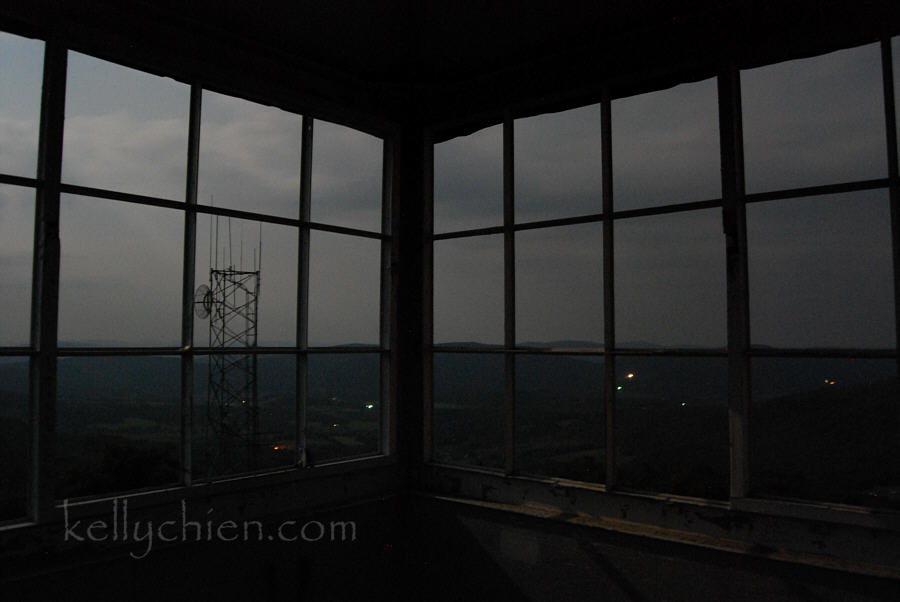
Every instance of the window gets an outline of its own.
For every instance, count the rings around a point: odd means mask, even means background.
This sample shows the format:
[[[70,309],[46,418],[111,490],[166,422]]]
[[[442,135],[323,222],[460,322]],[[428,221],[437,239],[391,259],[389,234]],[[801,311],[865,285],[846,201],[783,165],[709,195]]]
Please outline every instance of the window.
[[[723,251],[721,211],[713,208],[693,211],[623,219],[615,221],[616,346],[630,348],[684,348],[691,347],[724,348],[726,340],[725,325],[725,255]]]
[[[748,208],[748,240],[750,265],[751,331],[754,344],[785,348],[891,348],[895,345],[890,219],[890,203],[885,190],[872,190],[832,195],[798,198],[751,204]]]
[[[559,477],[588,482],[603,482],[606,470],[606,425],[603,384],[604,358],[593,355],[553,354],[536,355],[524,354],[516,356],[516,461],[518,470],[524,474]]]
[[[32,282],[33,266],[35,203],[36,191],[33,178],[37,175],[37,157],[42,66],[44,47],[43,42],[0,32],[0,275],[0,305],[5,309],[0,323],[0,451],[6,459],[0,466],[0,521],[26,517],[26,495],[28,484],[28,457],[23,452],[29,445],[29,349],[31,345]]]
[[[317,121],[314,138],[311,186],[311,221],[374,232],[381,231],[382,211],[382,198],[383,144],[381,140],[365,133],[343,126],[325,121]]]
[[[527,347],[570,347],[600,345],[603,341],[603,320],[602,223],[588,223],[576,225],[518,231],[515,235],[516,265],[516,338],[519,345]]]
[[[301,117],[279,109],[204,90],[201,128],[197,203],[299,219],[300,180]]]
[[[190,87],[182,83],[141,72],[75,52],[70,52],[68,57],[62,178],[65,183],[182,201],[184,197]]]
[[[434,353],[434,456],[437,461],[442,462],[499,469],[504,463],[503,417],[504,383],[504,364],[502,356],[496,354],[460,353]]]
[[[899,452],[896,434],[898,426],[896,403],[898,394],[896,361],[883,359],[794,357],[788,358],[760,357],[753,360],[752,369],[754,431],[751,458],[751,481],[757,495],[779,499],[810,499],[873,507],[897,508],[900,471],[897,458]]]
[[[596,104],[577,109],[515,120],[515,205],[517,221],[522,222],[602,213],[602,206],[600,105]]]
[[[436,241],[434,247],[434,285],[435,295],[434,318],[434,341],[443,344],[451,344],[469,341],[482,344],[493,345],[501,344],[503,340],[503,241],[500,235],[459,238]]]
[[[155,346],[178,347],[180,339],[180,310],[184,220],[182,211],[83,196],[63,194],[60,203],[60,238],[61,242],[59,320],[59,345],[67,347],[142,347]]]
[[[0,32],[0,82],[4,82],[0,90],[0,116],[2,127],[0,134],[4,143],[0,149],[0,173],[20,176],[35,177],[37,169],[37,155],[41,86],[41,78],[44,46],[43,42]]]
[[[900,246],[889,222],[893,203],[885,173],[885,128],[880,47],[876,44],[759,68],[557,113],[512,119],[472,135],[439,142],[434,147],[433,326],[433,371],[425,376],[433,405],[433,459],[440,464],[486,467],[510,476],[529,475],[604,484],[615,489],[723,500],[733,496],[835,502],[876,507],[900,507],[900,465],[897,460],[897,330],[892,267]],[[503,166],[507,188],[485,194],[464,184],[482,180],[489,166]],[[720,95],[742,93],[735,121],[719,115]],[[477,225],[445,220],[453,212],[496,216]],[[742,134],[744,157],[719,143]],[[744,424],[753,437],[746,443],[728,431]],[[751,387],[737,387],[748,370]],[[503,222],[498,207],[500,197],[506,204]]]
[[[747,191],[752,192],[862,180],[885,176],[884,109],[879,44],[872,44],[811,58],[784,62],[741,72],[743,120]]]
[[[0,360],[0,369],[3,385],[0,390],[0,448],[8,459],[0,469],[0,520],[20,518],[26,516],[26,494],[28,482],[28,465],[23,450],[28,448],[29,434],[28,430],[29,420],[28,402],[29,392],[29,364],[27,356],[2,356]]]
[[[42,43],[2,33],[0,60],[0,263],[4,272],[0,295],[9,318],[0,325],[0,439],[8,461],[0,472],[0,520],[17,519],[62,500],[182,485],[225,477],[391,453],[385,434],[390,387],[390,216],[384,208],[383,140],[372,135],[129,68],[69,50],[42,82]],[[48,254],[36,259],[42,279],[59,285],[59,298],[31,282],[36,240],[35,217],[58,212],[61,254],[58,266]],[[61,125],[59,196],[34,176],[54,169],[36,164],[39,119]],[[55,444],[39,438],[36,473],[29,470],[29,405],[56,412]],[[40,311],[35,312],[39,332],[46,315],[59,314],[56,344],[39,347],[30,331],[33,284]],[[55,370],[57,394],[29,396],[29,357],[42,384]],[[26,487],[37,478],[53,481],[52,496],[26,502]],[[48,103],[39,117],[41,85],[56,100],[65,82],[65,102]]]
[[[684,84],[671,88],[612,101],[612,136],[614,204],[616,210],[627,210],[720,198],[719,143],[716,86],[715,78],[699,82]]]
[[[0,331],[0,345],[27,347],[30,339],[31,284],[32,274],[34,220],[34,190],[30,188],[0,184],[0,261],[2,261],[4,278],[0,282],[0,300],[7,316]]]
[[[501,160],[502,130],[498,124],[465,136],[435,146],[434,205],[434,232],[446,232],[502,225],[502,165]]]
[[[893,264],[897,262],[897,233],[890,230],[892,202],[885,177],[885,107],[879,43],[741,72],[748,191],[747,222],[751,359],[751,412],[750,485],[755,496],[779,499],[807,499],[875,507],[900,507],[900,465],[895,434],[897,427],[897,333]]]

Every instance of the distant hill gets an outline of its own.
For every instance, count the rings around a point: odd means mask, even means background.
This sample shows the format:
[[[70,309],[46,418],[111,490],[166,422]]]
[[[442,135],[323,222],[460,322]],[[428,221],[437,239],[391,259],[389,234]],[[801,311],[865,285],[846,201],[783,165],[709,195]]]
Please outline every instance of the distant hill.
[[[778,358],[753,361],[753,484],[770,495],[871,504],[896,502],[881,491],[900,490],[900,467],[897,462],[897,384],[895,360]],[[176,472],[175,452],[180,422],[180,359],[176,357],[61,357],[58,372],[58,450],[64,493],[124,490],[149,483],[168,482]],[[620,482],[635,489],[714,497],[727,497],[728,469],[727,359],[719,357],[618,356],[616,365]],[[591,480],[601,479],[604,457],[603,356],[523,353],[516,355],[518,459],[525,472]],[[488,466],[503,465],[504,354],[500,353],[454,353],[437,351],[434,363],[436,457],[445,461]],[[343,457],[377,450],[379,413],[369,406],[379,400],[380,353],[332,353],[308,355],[309,443],[317,459]],[[263,355],[258,358],[260,424],[268,465],[291,463],[297,359],[290,355]],[[0,447],[13,457],[27,442],[28,360],[5,358],[0,364]],[[195,367],[195,425],[202,428],[207,389],[208,357],[197,357]],[[24,491],[24,462],[0,468],[0,490]],[[540,346],[583,348],[596,345],[586,341],[554,341]]]
[[[143,401],[156,403],[175,402],[180,398],[180,361],[178,357],[142,356],[120,357],[61,357],[58,366],[58,396],[60,403],[84,400],[88,394],[91,402],[132,402]],[[308,388],[312,400],[327,398],[371,398],[379,396],[380,366],[379,354],[310,354],[308,365]],[[258,365],[258,387],[260,398],[293,398],[296,385],[295,357],[287,355],[259,356]],[[28,365],[27,359],[0,363],[0,416],[24,416],[29,388]],[[196,359],[194,391],[196,399],[204,399],[206,395],[209,362],[205,356]]]
[[[93,401],[177,401],[180,395],[180,360],[176,357],[63,357],[59,359],[58,393],[61,402],[82,398],[88,391]],[[633,356],[618,356],[616,370],[621,399],[666,403],[683,399],[704,403],[723,403],[727,392],[727,367],[725,358]],[[759,399],[799,394],[825,388],[867,385],[895,378],[895,363],[891,360],[851,359],[766,358],[754,360],[752,378],[754,396]],[[519,354],[516,361],[516,387],[521,392],[551,392],[560,399],[602,393],[604,357],[598,356]],[[483,394],[503,394],[503,354],[436,353],[433,372],[437,402],[475,404]],[[308,366],[308,384],[311,400],[337,398],[366,398],[378,396],[380,372],[378,354],[310,354]],[[259,356],[258,369],[260,398],[293,397],[295,386],[295,358],[289,355]],[[22,409],[27,405],[28,381],[27,360],[8,360],[0,363],[0,416],[22,416]],[[195,398],[206,397],[207,358],[198,357],[195,372]],[[582,341],[560,341],[543,345],[582,347],[595,344]]]

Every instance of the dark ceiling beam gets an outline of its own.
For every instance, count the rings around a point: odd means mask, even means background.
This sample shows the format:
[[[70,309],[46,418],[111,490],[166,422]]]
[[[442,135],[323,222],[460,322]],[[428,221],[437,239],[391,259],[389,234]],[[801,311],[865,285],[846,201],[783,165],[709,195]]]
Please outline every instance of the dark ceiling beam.
[[[499,122],[504,112],[511,109],[516,118],[599,102],[603,86],[609,85],[612,98],[629,96],[715,76],[722,64],[733,64],[740,68],[749,68],[875,42],[882,36],[900,34],[900,3],[882,0],[765,3],[740,0],[729,2],[705,2],[703,10],[662,20],[654,17],[642,25],[577,46],[562,47],[555,53],[465,81],[419,86],[417,107],[422,107],[421,121],[437,125],[434,132],[436,140],[464,134]]]
[[[732,0],[576,2],[565,10],[550,2],[525,2],[515,6],[490,4],[461,8],[458,2],[389,0],[377,3],[336,0],[324,3],[270,2],[256,13],[247,2],[230,1],[185,3],[177,0],[35,0],[0,5],[0,27],[29,36],[55,37],[73,49],[145,70],[320,118],[335,120],[378,135],[400,123],[435,126],[437,140],[498,122],[505,110],[519,117],[599,101],[602,86],[608,85],[613,99],[713,76],[724,62],[746,68],[862,44],[900,32],[900,3],[892,0],[786,0],[779,2]]]
[[[140,2],[129,3],[129,10],[122,9],[123,4],[107,0],[73,1],[33,0],[29,3],[0,5],[0,28],[18,34],[46,39],[52,38],[77,51],[187,83],[199,82],[206,88],[324,119],[338,120],[373,134],[382,135],[391,127],[386,118],[406,102],[406,88],[374,83],[280,50],[277,43],[259,44],[238,29],[232,31],[163,11]]]

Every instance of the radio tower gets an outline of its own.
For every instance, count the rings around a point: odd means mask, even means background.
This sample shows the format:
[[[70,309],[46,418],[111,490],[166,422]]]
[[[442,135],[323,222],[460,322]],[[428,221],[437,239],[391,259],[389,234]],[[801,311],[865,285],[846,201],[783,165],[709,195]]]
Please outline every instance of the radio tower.
[[[257,455],[259,444],[258,392],[257,385],[257,355],[243,351],[257,346],[258,318],[258,301],[260,289],[261,245],[261,225],[258,249],[253,249],[252,267],[248,270],[243,269],[243,240],[240,241],[239,264],[233,262],[231,238],[231,219],[228,220],[228,248],[222,257],[225,266],[219,267],[219,226],[218,215],[215,219],[215,251],[213,251],[213,235],[211,230],[209,285],[200,285],[195,294],[197,317],[209,317],[209,347],[214,350],[210,355],[206,420],[204,426],[207,460],[206,465],[210,475],[231,474],[254,470],[257,466]]]

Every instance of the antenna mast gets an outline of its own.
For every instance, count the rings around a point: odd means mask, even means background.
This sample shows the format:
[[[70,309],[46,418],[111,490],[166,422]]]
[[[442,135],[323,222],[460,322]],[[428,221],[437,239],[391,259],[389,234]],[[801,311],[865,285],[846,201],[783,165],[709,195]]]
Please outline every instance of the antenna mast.
[[[240,266],[235,267],[232,254],[231,219],[228,219],[228,265],[220,268],[218,264],[219,242],[219,218],[215,218],[215,251],[211,252],[209,286],[202,285],[195,296],[195,309],[199,318],[209,317],[209,347],[213,350],[210,356],[207,404],[206,443],[207,469],[210,476],[239,473],[253,470],[257,467],[260,448],[257,373],[257,355],[247,351],[257,346],[258,332],[258,303],[260,288],[260,270],[257,264],[250,270],[243,270],[242,259],[243,240],[240,240]],[[212,250],[213,235],[211,231],[210,245]]]

